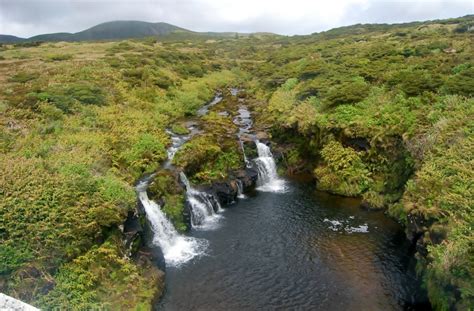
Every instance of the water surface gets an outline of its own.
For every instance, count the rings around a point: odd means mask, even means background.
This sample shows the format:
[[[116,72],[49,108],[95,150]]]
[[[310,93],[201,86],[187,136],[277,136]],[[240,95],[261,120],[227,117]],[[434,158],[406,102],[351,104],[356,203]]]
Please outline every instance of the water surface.
[[[226,209],[222,214],[219,228],[211,231],[193,230],[191,236],[209,241],[206,255],[194,258],[180,267],[168,267],[166,273],[166,293],[157,307],[162,310],[398,310],[405,309],[417,302],[419,291],[412,272],[408,267],[408,247],[400,226],[382,214],[361,209],[357,200],[338,197],[314,191],[313,186],[293,181],[286,181],[287,191],[283,193],[258,192]]]

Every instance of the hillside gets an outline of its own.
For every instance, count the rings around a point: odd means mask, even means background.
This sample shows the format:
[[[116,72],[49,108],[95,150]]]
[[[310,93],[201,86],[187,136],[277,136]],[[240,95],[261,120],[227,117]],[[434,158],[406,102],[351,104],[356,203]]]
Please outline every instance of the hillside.
[[[26,39],[18,37],[10,35],[0,35],[0,43],[16,43],[24,41]]]
[[[85,30],[75,33],[54,33],[37,35],[29,38],[24,38],[8,35],[0,35],[0,44],[3,43],[39,42],[43,41],[47,42],[64,41],[72,42],[77,41],[96,41],[117,40],[137,38],[154,37],[162,39],[173,40],[211,39],[218,38],[235,37],[238,33],[232,32],[195,32],[176,26],[162,22],[154,23],[139,21],[112,21],[97,25]],[[274,34],[266,33],[257,35],[274,36]],[[238,34],[243,36],[248,36],[251,34]]]
[[[166,23],[152,23],[140,21],[112,21],[97,25],[85,30],[75,33],[55,33],[38,35],[28,38],[22,38],[6,35],[0,35],[0,43],[14,43],[28,41],[89,41],[112,40],[128,39],[133,38],[153,37],[170,35],[175,32],[193,33],[191,31]]]

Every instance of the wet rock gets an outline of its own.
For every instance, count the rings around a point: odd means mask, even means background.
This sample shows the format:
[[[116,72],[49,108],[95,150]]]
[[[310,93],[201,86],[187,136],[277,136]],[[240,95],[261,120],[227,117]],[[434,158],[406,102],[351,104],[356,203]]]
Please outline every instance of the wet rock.
[[[425,219],[421,216],[416,214],[410,213],[407,218],[408,222],[407,221],[406,233],[407,231],[407,236],[413,243],[427,231],[428,225],[428,224]]]
[[[192,210],[191,212],[191,207],[187,199],[186,198],[183,212],[183,220],[186,226],[186,230],[188,231],[190,230],[192,226],[191,220]]]
[[[235,201],[235,200],[237,196],[237,187],[233,181],[229,180],[227,181],[216,182],[212,184],[212,190],[216,195],[219,201],[223,204],[229,204]]]
[[[240,180],[244,189],[244,191],[252,190],[255,186],[258,178],[258,171],[256,167],[252,165],[252,167],[237,171],[236,174],[236,178]]]
[[[208,198],[212,205],[214,212],[218,212],[220,208],[220,204],[217,198],[213,195],[209,195],[209,197]]]
[[[142,245],[142,241],[143,228],[140,222],[140,219],[138,214],[132,211],[130,211],[127,216],[127,218],[123,226],[123,239],[125,247],[128,251],[128,256],[134,256]]]

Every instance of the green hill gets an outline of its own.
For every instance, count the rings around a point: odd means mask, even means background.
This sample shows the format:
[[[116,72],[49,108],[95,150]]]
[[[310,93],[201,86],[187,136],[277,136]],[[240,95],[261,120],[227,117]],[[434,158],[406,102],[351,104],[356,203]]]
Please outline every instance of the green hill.
[[[112,21],[97,25],[88,29],[75,33],[67,33],[63,32],[59,33],[43,34],[27,38],[23,38],[7,35],[0,35],[0,43],[13,43],[29,41],[88,41],[113,40],[135,38],[140,38],[152,36],[164,36],[176,32],[181,32],[192,33],[191,31],[169,24],[160,22],[154,23],[139,21]]]
[[[8,35],[0,35],[0,43],[5,43],[9,44],[13,43],[47,41],[93,41],[116,40],[151,37],[159,37],[179,40],[199,38],[204,39],[208,38],[233,37],[237,35],[247,36],[250,34],[239,34],[235,32],[196,32],[166,23],[162,22],[153,23],[140,21],[112,21],[100,24],[76,33],[68,33],[64,32],[38,35],[28,38],[24,38]]]

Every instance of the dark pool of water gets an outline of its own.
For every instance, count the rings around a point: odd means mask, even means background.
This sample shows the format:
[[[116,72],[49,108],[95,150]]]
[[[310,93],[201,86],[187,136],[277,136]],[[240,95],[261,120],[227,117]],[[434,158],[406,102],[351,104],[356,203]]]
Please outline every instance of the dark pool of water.
[[[359,201],[330,195],[314,191],[311,185],[288,181],[289,191],[285,193],[259,192],[231,206],[224,212],[218,228],[211,231],[192,231],[189,235],[209,240],[209,248],[206,255],[196,258],[180,267],[166,269],[166,291],[157,308],[161,310],[389,310],[420,309],[426,306],[410,265],[409,247],[400,226],[379,212],[370,212],[359,208]]]

